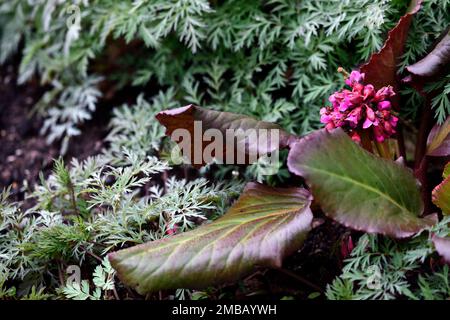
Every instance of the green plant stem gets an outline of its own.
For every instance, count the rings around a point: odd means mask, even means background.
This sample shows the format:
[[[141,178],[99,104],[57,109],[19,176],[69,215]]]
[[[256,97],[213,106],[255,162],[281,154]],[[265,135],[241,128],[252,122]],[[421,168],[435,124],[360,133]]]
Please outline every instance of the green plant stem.
[[[103,259],[102,259],[98,256],[92,252],[91,252],[84,247],[85,246],[80,246],[86,253],[92,257],[97,260],[101,263],[103,262]]]
[[[421,117],[421,121],[416,144],[415,156],[415,160],[414,171],[417,178],[421,184],[421,193],[424,204],[424,208],[423,215],[426,215],[430,213],[431,205],[431,195],[428,189],[428,176],[427,178],[428,160],[426,154],[427,143],[427,139],[430,131],[432,127],[432,117],[431,98],[427,97],[424,107],[425,107]]]
[[[61,284],[62,287],[65,286],[63,273],[62,269],[63,265],[61,261],[59,261],[57,262],[58,270],[58,274],[59,280]]]
[[[426,153],[427,141],[428,135],[432,127],[432,120],[433,114],[431,106],[431,98],[427,97],[424,107],[424,110],[422,114],[418,135],[416,143],[415,158],[415,170],[418,170]]]

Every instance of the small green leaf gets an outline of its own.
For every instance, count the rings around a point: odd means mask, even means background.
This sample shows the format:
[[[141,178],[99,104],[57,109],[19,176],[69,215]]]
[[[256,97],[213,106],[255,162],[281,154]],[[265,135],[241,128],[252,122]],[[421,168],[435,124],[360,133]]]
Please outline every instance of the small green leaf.
[[[450,176],[450,161],[445,167],[443,173],[443,178],[445,179]]]
[[[433,127],[428,137],[427,146],[427,155],[430,156],[444,157],[450,155],[450,117],[448,117],[446,121],[442,125],[437,124]]]
[[[450,214],[450,163],[448,163],[445,168],[443,173],[444,181],[433,189],[432,194],[432,199],[433,203],[441,209],[443,213],[447,215]]]
[[[105,291],[108,290],[113,290],[114,286],[114,282],[113,280],[115,272],[107,258],[104,258],[101,265],[98,265],[95,269],[93,275],[93,281],[95,286],[100,289]]]
[[[135,288],[140,294],[163,289],[188,288],[202,288],[207,286],[236,280],[249,273],[257,266],[281,266],[283,257],[299,249],[310,229],[312,214],[309,207],[311,200],[309,192],[301,188],[272,188],[254,183],[249,183],[241,196],[225,215],[212,223],[201,226],[194,230],[164,239],[151,242],[109,254],[109,258],[120,279],[126,284]]]
[[[434,219],[428,217],[424,219],[418,218],[423,210],[423,205],[415,178],[410,171],[398,163],[377,157],[366,151],[351,140],[343,130],[337,129],[330,132],[323,130],[312,133],[293,145],[288,158],[288,166],[291,172],[304,177],[309,185],[316,200],[328,216],[349,227],[372,233],[379,233],[400,238],[411,236],[428,226],[434,224]]]
[[[319,292],[313,292],[309,294],[307,298],[310,299],[315,299],[321,296],[321,293]]]
[[[81,283],[75,282],[68,284],[63,288],[63,292],[66,297],[75,300],[87,300],[91,297],[90,294],[90,290],[88,281],[82,279]]]

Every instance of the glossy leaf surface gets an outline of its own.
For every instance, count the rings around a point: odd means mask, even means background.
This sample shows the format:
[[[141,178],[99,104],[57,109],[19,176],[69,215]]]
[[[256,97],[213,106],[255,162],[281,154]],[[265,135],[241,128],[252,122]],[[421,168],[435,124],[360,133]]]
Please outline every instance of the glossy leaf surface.
[[[242,195],[224,216],[209,224],[203,225],[194,230],[160,240],[147,243],[113,253],[109,255],[112,266],[116,269],[121,280],[126,284],[135,288],[141,294],[157,290],[173,288],[199,288],[215,284],[236,280],[249,273],[257,266],[280,267],[284,257],[300,248],[310,228],[312,217],[310,209],[311,196],[309,192],[300,188],[273,188],[250,182],[246,187]]]

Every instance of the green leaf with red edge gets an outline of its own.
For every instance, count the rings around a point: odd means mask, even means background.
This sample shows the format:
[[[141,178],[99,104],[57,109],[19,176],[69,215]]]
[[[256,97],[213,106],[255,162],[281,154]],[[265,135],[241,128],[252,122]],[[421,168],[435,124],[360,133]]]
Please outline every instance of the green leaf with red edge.
[[[300,188],[273,188],[254,183],[249,183],[241,196],[224,216],[209,224],[205,224],[191,231],[119,251],[110,254],[109,259],[121,280],[142,294],[158,290],[181,288],[200,288],[230,281],[234,281],[251,272],[256,266],[281,267],[282,259],[300,248],[311,226],[312,214],[310,210],[311,196],[307,190]]]
[[[434,217],[419,218],[423,210],[423,205],[417,183],[410,170],[396,162],[380,158],[366,151],[351,140],[341,128],[329,132],[325,129],[313,133],[303,138],[292,146],[288,158],[288,166],[290,171],[300,176],[304,177],[311,189],[315,199],[324,211],[326,215],[349,227],[371,233],[378,233],[400,238],[411,236],[436,222]]]
[[[394,88],[395,92],[398,92],[398,81],[397,77],[398,65],[403,54],[405,45],[407,39],[408,33],[413,17],[420,9],[422,0],[412,0],[410,7],[405,15],[401,17],[398,23],[393,29],[389,31],[387,39],[381,50],[377,53],[373,54],[367,63],[362,65],[360,69],[362,73],[365,73],[365,82],[373,85],[377,89],[390,85]],[[398,110],[398,94],[393,100],[394,108]]]
[[[434,189],[432,192],[432,202],[442,210],[443,214],[450,215],[450,161],[446,166],[444,170],[443,175],[444,181],[436,187]]]
[[[430,156],[442,157],[450,155],[450,117],[448,117],[446,121],[442,125],[437,124],[433,127],[428,137],[427,146],[427,155]]]
[[[234,159],[237,159],[236,151],[241,140],[246,149],[238,152],[244,152],[246,157],[246,164],[251,163],[248,158],[249,152],[254,152],[254,154],[263,155],[281,148],[285,148],[295,141],[296,137],[286,132],[277,124],[261,121],[252,118],[244,115],[205,109],[194,105],[189,105],[184,107],[163,111],[157,114],[156,118],[160,123],[166,127],[166,135],[171,137],[175,130],[184,129],[191,135],[191,140],[200,138],[195,133],[194,123],[197,121],[201,124],[201,136],[207,129],[215,129],[220,131],[222,135],[223,152],[215,155],[218,160],[224,162],[227,154],[234,153]],[[226,132],[228,129],[235,130],[242,130],[257,129],[257,139],[238,139],[235,143],[231,144],[226,139]],[[191,164],[198,167],[202,165],[206,164],[203,158],[199,159],[195,159],[195,148],[200,148],[201,154],[210,142],[194,140],[196,141],[191,143],[191,150],[189,158]],[[271,130],[277,130],[279,137],[278,141],[271,142],[270,137],[267,143],[258,143],[260,135],[259,130],[263,128],[267,132],[274,132]]]
[[[442,237],[434,236],[433,235],[432,240],[437,251],[439,255],[443,257],[446,262],[450,263],[450,237]]]
[[[444,169],[443,173],[443,177],[444,179],[449,177],[450,175],[450,163],[447,163],[447,164]]]
[[[440,74],[450,62],[450,28],[445,31],[445,35],[443,36],[441,40],[431,52],[425,57],[421,60],[414,64],[406,68],[412,75],[424,78],[432,78]]]

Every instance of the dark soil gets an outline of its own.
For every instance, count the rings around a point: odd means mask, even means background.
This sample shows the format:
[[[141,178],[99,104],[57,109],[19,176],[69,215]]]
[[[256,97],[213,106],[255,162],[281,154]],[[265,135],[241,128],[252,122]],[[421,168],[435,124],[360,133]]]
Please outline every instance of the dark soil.
[[[32,81],[22,86],[17,86],[17,73],[15,68],[11,65],[0,68],[0,190],[9,186],[11,187],[11,200],[20,201],[24,199],[26,188],[31,188],[38,182],[40,172],[47,174],[51,171],[54,159],[59,157],[60,143],[47,144],[44,136],[39,133],[44,120],[36,113],[32,113],[34,105],[40,98],[44,90],[36,81]],[[73,139],[65,159],[70,160],[73,156],[82,159],[100,152],[106,130],[107,120],[97,116],[94,120],[83,128],[83,134]]]
[[[58,147],[47,145],[44,137],[39,135],[39,131],[43,121],[38,116],[30,118],[29,114],[32,109],[34,103],[38,100],[42,93],[40,89],[37,85],[32,83],[21,87],[16,85],[16,74],[13,67],[8,66],[1,69],[0,90],[0,189],[11,185],[11,191],[13,200],[23,200],[23,187],[27,185],[32,185],[36,183],[38,179],[39,172],[49,170],[52,164],[52,159],[58,156]]]
[[[279,269],[270,269],[262,271],[260,274],[256,274],[254,279],[247,279],[244,283],[244,289],[239,289],[237,297],[241,294],[243,298],[250,298],[259,292],[264,296],[270,299],[288,297],[294,297],[297,299],[309,299],[313,298],[324,299],[324,294],[327,284],[332,282],[335,277],[340,274],[344,257],[341,254],[341,244],[350,232],[344,227],[328,219],[316,219],[315,223],[320,224],[313,229],[309,234],[302,249],[289,257],[283,262],[283,267]]]

